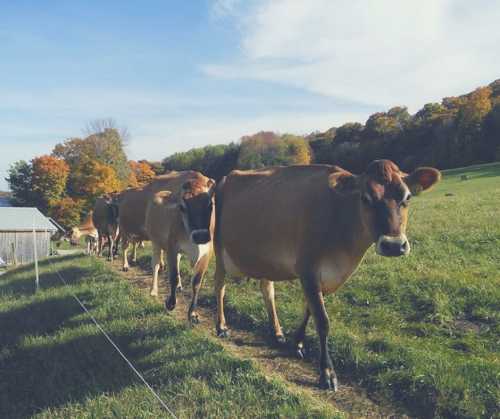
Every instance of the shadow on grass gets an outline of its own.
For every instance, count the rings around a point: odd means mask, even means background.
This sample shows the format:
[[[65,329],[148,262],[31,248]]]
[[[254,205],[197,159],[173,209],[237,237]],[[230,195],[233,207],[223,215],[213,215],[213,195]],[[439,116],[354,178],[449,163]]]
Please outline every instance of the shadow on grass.
[[[80,320],[73,319],[82,313],[81,309],[71,296],[44,300],[0,315],[0,340],[1,344],[0,357],[0,418],[27,418],[48,408],[55,409],[68,403],[84,402],[89,399],[104,393],[118,392],[127,387],[138,384],[139,380],[105,338],[97,330],[85,327],[90,321],[85,317]],[[163,362],[140,362],[151,353],[160,349],[166,332],[173,341],[183,332],[181,328],[154,328],[148,331],[138,327],[131,331],[116,333],[109,329],[108,332],[124,353],[143,371],[160,369]],[[178,359],[189,359],[195,357],[196,353],[178,354]],[[153,384],[162,379],[155,374],[154,379],[148,379]],[[38,336],[30,339],[23,341],[23,337]],[[92,297],[83,295],[86,299]]]
[[[35,293],[35,275],[23,279],[13,278],[9,272],[9,275],[0,280],[0,295],[5,294],[15,296],[27,296]],[[58,288],[64,286],[62,281],[55,272],[42,272],[39,277],[40,288],[43,290]],[[74,266],[73,266],[58,270],[63,277],[64,278],[72,283],[78,282],[85,272],[85,269]],[[12,274],[19,271],[17,270],[12,272]]]

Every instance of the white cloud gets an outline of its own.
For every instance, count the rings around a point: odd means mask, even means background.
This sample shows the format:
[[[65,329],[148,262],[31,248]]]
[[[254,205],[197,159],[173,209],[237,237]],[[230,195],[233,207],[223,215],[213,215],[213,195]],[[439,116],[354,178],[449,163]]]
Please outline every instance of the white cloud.
[[[334,0],[261,0],[244,15],[233,13],[233,17],[242,29],[241,55],[232,62],[205,65],[205,73],[215,77],[266,80],[289,85],[325,95],[385,106],[407,104],[413,111],[427,102],[440,100],[443,96],[463,93],[479,85],[490,82],[499,76],[500,56],[497,51],[500,40],[498,25],[500,18],[500,3],[483,1],[475,2],[445,0],[422,0],[418,2],[404,2],[396,0],[370,1]]]

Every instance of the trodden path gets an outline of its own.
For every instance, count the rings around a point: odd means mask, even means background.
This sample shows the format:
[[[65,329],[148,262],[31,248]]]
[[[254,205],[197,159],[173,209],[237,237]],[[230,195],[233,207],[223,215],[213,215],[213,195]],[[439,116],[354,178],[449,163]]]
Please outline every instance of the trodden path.
[[[316,366],[309,360],[299,360],[287,349],[274,346],[262,335],[231,325],[231,333],[229,337],[224,339],[216,339],[215,334],[214,322],[215,316],[215,307],[199,306],[197,310],[200,316],[200,323],[195,326],[198,331],[214,339],[233,355],[250,360],[270,378],[277,377],[284,381],[290,391],[296,394],[305,393],[322,403],[328,403],[351,418],[409,418],[409,416],[400,412],[386,402],[374,400],[368,396],[364,390],[350,381],[348,376],[339,375],[339,390],[335,392],[320,390],[318,386],[318,374]],[[151,283],[151,273],[136,266],[131,267],[128,272],[121,271],[121,262],[115,261],[112,266],[119,273],[149,296],[149,290]],[[187,311],[191,296],[190,287],[185,280],[183,291],[178,293],[178,299],[176,309],[171,313],[178,321],[187,322]],[[165,280],[159,280],[160,285],[158,302],[162,304],[168,292]]]

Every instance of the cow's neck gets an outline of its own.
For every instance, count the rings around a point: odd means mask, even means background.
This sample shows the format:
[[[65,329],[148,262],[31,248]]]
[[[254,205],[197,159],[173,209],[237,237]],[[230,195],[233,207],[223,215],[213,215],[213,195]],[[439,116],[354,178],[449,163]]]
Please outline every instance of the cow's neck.
[[[357,199],[355,199],[354,203],[348,206],[352,209],[346,210],[343,228],[345,241],[343,241],[342,246],[345,252],[360,260],[361,260],[366,252],[373,243],[373,238],[370,232],[364,223],[361,207],[362,203]]]

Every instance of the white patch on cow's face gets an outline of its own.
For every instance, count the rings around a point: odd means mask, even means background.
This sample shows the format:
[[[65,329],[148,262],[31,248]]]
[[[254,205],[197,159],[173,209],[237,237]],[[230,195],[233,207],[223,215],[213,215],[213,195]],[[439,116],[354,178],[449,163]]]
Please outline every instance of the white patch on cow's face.
[[[402,233],[401,235],[396,237],[383,235],[378,238],[376,245],[376,253],[382,256],[407,256],[410,252],[410,245],[408,240],[406,234]]]

